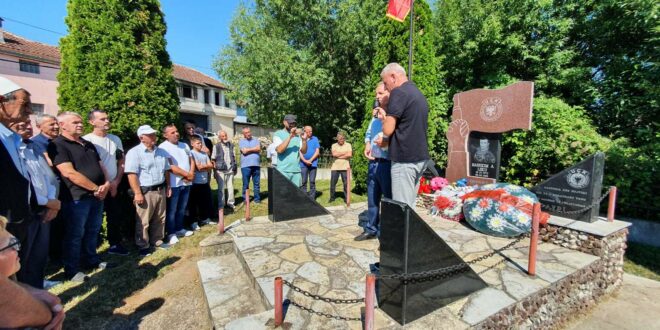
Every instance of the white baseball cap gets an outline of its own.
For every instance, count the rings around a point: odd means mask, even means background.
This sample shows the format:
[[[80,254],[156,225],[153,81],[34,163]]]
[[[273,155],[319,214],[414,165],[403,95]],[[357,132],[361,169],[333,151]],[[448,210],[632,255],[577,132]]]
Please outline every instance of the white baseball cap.
[[[143,125],[139,127],[137,131],[137,136],[139,137],[143,135],[154,134],[158,132],[149,125]]]
[[[4,77],[0,76],[0,96],[22,89],[20,86],[8,79]]]

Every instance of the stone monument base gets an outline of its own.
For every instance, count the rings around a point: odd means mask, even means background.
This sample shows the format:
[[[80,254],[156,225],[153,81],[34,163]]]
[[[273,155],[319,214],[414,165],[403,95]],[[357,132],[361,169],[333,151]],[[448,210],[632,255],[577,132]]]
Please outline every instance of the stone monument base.
[[[537,276],[533,278],[526,275],[529,241],[522,241],[513,248],[470,266],[486,283],[487,287],[407,324],[405,329],[450,329],[555,328],[592,306],[620,285],[628,224],[620,221],[587,223],[552,217],[548,228],[542,232],[537,254]],[[362,231],[357,225],[359,218],[365,215],[366,204],[355,204],[351,208],[335,207],[330,209],[331,215],[272,223],[267,217],[259,217],[231,228],[227,234],[232,240],[233,253],[242,266],[242,274],[233,276],[248,280],[252,288],[243,292],[261,303],[260,309],[229,320],[223,304],[229,304],[231,300],[208,299],[210,314],[217,328],[238,329],[248,326],[252,329],[273,329],[274,278],[280,276],[309,292],[331,298],[350,299],[364,297],[365,279],[371,265],[379,260],[378,240],[357,242],[352,239]],[[418,213],[441,238],[464,260],[471,260],[508,244],[512,240],[483,235],[463,224],[428,216],[424,210],[418,209]],[[290,305],[286,308],[285,325],[291,329],[317,329],[322,328],[361,329],[361,322],[337,320],[309,313]],[[330,304],[307,297],[284,286],[284,298],[324,313],[354,318],[361,316],[364,304]],[[201,260],[200,277],[207,297],[225,296],[227,283],[217,284],[223,274],[228,272],[222,265]],[[379,329],[404,328],[377,308],[375,327]],[[224,238],[217,244],[228,244]],[[433,247],[429,247],[428,253],[433,253]]]

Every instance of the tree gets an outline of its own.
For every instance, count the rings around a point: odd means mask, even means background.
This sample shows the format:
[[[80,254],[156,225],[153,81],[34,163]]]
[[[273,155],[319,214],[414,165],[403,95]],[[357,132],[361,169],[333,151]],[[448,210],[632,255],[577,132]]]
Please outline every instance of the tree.
[[[67,7],[69,15],[65,18],[70,33],[61,39],[62,69],[59,74],[58,102],[62,110],[77,112],[83,114],[93,108],[99,108],[107,111],[113,124],[112,131],[124,139],[134,139],[137,127],[144,124],[149,124],[156,128],[178,121],[178,111],[179,101],[172,72],[172,64],[165,48],[166,42],[164,38],[166,28],[158,0],[144,0],[126,1],[112,0],[94,1],[70,0]]]
[[[447,116],[449,105],[446,86],[444,81],[445,77],[439,58],[436,53],[435,40],[436,29],[432,21],[433,16],[429,5],[423,0],[416,0],[414,6],[413,59],[412,80],[427,99],[429,106],[428,129],[427,134],[430,156],[438,166],[443,166],[447,160],[446,153],[447,142],[445,134],[448,123]],[[362,154],[364,147],[364,134],[371,119],[371,113],[375,86],[380,79],[380,72],[388,63],[397,62],[407,69],[409,46],[409,24],[395,21],[386,18],[384,14],[379,19],[379,24],[377,44],[371,72],[365,79],[366,90],[362,92],[370,97],[363,103],[362,118],[362,127],[353,140],[358,143],[360,149],[353,147]],[[362,157],[353,161],[353,169],[356,184],[358,189],[366,188],[367,162]]]
[[[240,6],[231,24],[231,44],[222,49],[214,62],[214,67],[220,76],[231,85],[233,97],[246,100],[249,116],[263,124],[280,127],[284,113],[297,114],[299,124],[311,124],[325,147],[329,147],[331,138],[339,130],[352,131],[362,119],[362,106],[365,102],[363,79],[371,69],[378,19],[385,9],[379,10],[382,0],[350,0],[342,1],[330,0],[314,1],[258,0],[252,7]]]

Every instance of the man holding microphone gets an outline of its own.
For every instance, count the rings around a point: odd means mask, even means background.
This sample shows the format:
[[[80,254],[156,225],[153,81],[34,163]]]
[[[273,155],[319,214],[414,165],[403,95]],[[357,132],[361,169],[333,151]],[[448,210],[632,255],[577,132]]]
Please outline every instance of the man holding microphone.
[[[274,133],[273,144],[278,155],[277,166],[277,170],[283,174],[299,188],[301,184],[301,170],[299,164],[300,153],[305,154],[307,151],[307,134],[304,132],[301,133],[297,128],[296,115],[288,114],[284,116],[283,124],[284,128]]]

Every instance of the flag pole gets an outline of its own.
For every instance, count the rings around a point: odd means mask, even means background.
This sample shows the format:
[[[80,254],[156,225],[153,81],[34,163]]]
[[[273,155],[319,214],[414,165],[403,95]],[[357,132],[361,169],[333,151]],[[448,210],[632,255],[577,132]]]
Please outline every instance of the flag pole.
[[[408,80],[412,80],[412,75],[413,53],[413,27],[414,5],[415,0],[411,0],[410,20],[409,37],[409,44],[408,65]]]

